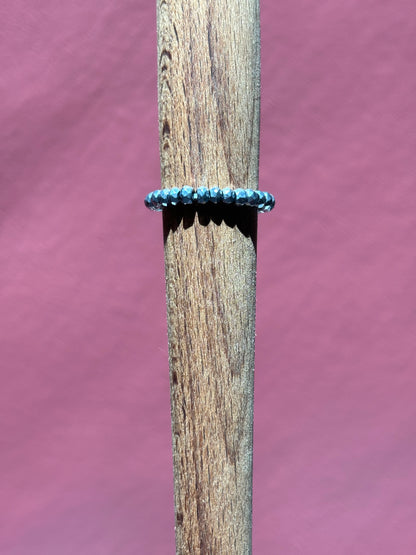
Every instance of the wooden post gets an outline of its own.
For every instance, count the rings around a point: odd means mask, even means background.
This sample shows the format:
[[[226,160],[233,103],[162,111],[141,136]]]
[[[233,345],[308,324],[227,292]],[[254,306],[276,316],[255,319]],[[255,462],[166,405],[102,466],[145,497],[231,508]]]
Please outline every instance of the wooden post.
[[[178,554],[212,554],[241,555],[251,553],[253,382],[254,362],[256,244],[257,214],[254,208],[207,205],[201,207],[171,207],[164,210],[164,228],[169,347],[176,524],[176,549]],[[259,0],[158,0],[159,120],[162,187],[192,186],[258,188],[259,114]]]

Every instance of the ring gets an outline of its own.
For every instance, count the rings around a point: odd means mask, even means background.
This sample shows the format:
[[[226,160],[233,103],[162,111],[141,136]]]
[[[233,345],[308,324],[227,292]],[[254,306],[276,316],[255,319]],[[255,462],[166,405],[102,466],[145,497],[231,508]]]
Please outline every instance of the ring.
[[[243,189],[239,188],[235,189],[227,188],[221,189],[217,187],[210,188],[202,187],[195,189],[189,186],[185,186],[181,188],[161,189],[153,191],[146,196],[144,202],[146,207],[154,211],[160,211],[169,206],[175,206],[179,204],[186,205],[203,205],[209,203],[217,204],[221,203],[229,205],[233,204],[237,206],[247,206],[255,208],[262,213],[271,211],[275,205],[275,199],[272,194],[252,189]]]

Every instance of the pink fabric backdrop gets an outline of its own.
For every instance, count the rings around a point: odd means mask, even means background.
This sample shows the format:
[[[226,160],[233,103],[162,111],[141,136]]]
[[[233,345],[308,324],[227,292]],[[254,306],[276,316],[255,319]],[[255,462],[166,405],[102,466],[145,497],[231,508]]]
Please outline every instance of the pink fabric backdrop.
[[[5,555],[110,555],[165,554],[174,552],[173,497],[161,217],[145,210],[142,198],[159,183],[156,89],[156,36],[155,3],[142,0],[74,0],[70,2],[7,0],[1,2],[0,103],[1,178],[0,185],[0,554]],[[254,553],[265,555],[413,555],[416,551],[416,353],[416,249],[416,12],[414,0],[328,0],[322,1],[262,0],[262,88],[261,185],[279,196],[278,210],[259,219],[257,355],[256,360],[254,494]]]

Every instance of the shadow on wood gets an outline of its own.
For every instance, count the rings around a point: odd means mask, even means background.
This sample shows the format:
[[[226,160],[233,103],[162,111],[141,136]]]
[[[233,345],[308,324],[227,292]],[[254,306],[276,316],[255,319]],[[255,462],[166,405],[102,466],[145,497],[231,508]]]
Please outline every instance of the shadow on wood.
[[[175,232],[181,224],[185,230],[191,227],[195,224],[195,219],[198,218],[198,223],[203,226],[208,226],[211,221],[218,226],[224,224],[232,228],[236,227],[246,238],[250,237],[255,249],[257,245],[257,220],[258,214],[256,208],[244,206],[233,206],[206,204],[208,205],[190,206],[179,205],[167,207],[163,211],[163,218],[164,240],[165,243],[170,232]]]

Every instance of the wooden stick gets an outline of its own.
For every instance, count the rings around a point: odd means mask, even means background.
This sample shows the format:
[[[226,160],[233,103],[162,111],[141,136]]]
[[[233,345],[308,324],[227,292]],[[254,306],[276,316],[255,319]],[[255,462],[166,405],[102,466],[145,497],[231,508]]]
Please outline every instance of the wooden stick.
[[[254,364],[256,242],[257,210],[246,207],[219,207],[206,205],[197,209],[193,207],[171,207],[164,211],[165,265],[166,271],[176,525],[176,549],[178,554],[251,554],[253,377]],[[259,135],[259,0],[158,0],[159,116],[162,187],[205,186],[257,188]]]

